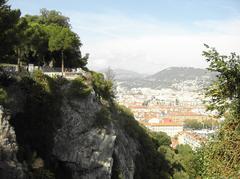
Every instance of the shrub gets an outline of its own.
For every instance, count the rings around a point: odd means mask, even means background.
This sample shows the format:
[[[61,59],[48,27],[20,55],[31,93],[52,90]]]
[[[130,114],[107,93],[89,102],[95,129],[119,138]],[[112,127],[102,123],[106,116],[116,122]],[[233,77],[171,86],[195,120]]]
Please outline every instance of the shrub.
[[[42,71],[38,70],[35,70],[32,75],[33,80],[41,86],[44,90],[46,92],[50,93],[54,91],[55,89],[56,88],[54,79],[48,76],[43,74]]]
[[[187,174],[191,177],[189,178],[195,178],[197,174],[198,170],[195,167],[196,160],[195,162],[196,155],[195,153],[189,145],[185,145],[181,144],[176,147],[176,152],[180,162],[182,165]]]
[[[151,132],[151,137],[152,135],[153,140],[157,147],[160,147],[161,145],[170,146],[171,144],[171,140],[170,136],[169,136],[164,132]]]
[[[97,97],[100,99],[100,98],[104,98],[103,99],[108,101],[112,100],[115,96],[114,97],[113,85],[112,81],[108,80],[106,80],[104,79],[104,75],[100,73],[92,72],[92,85]]]
[[[77,97],[79,98],[88,96],[91,93],[92,89],[92,88],[85,84],[85,80],[81,77],[79,77],[75,79],[71,82],[68,92],[68,94],[73,97]]]
[[[0,104],[6,103],[5,102],[7,98],[7,92],[2,88],[0,88]]]

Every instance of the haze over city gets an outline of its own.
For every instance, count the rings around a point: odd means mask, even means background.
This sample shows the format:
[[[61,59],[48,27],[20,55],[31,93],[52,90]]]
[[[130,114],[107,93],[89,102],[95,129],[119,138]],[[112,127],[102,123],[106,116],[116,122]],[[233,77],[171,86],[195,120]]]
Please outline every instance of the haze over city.
[[[51,0],[53,1],[31,1],[30,5],[28,1],[9,0],[13,8],[20,8],[23,14],[39,14],[39,8],[55,9],[60,11],[65,15],[69,17],[73,30],[77,32],[80,37],[83,44],[82,49],[83,53],[90,53],[89,67],[93,69],[102,69],[108,67],[125,69],[139,72],[152,74],[170,66],[188,66],[204,68],[206,64],[201,55],[204,48],[203,44],[205,43],[215,47],[222,53],[227,53],[240,50],[240,2],[236,0],[225,1],[223,0],[198,1],[194,0],[186,0],[180,1],[174,0],[162,1],[164,0],[139,1],[135,0],[129,1],[115,1],[103,0],[100,4],[97,0],[91,1],[74,0],[64,1]]]

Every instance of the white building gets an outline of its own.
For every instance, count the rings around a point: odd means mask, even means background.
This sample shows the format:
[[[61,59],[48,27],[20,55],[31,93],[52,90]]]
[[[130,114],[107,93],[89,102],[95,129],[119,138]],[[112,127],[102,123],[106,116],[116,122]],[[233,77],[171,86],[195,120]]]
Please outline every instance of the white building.
[[[183,125],[179,123],[175,123],[171,122],[172,123],[144,123],[145,126],[152,131],[157,132],[164,132],[171,137],[173,137],[177,135],[179,133],[183,131]]]
[[[157,118],[153,118],[149,120],[148,123],[156,123],[154,124],[159,123],[160,123],[161,120]]]
[[[189,131],[185,131],[181,133],[178,136],[178,143],[181,144],[187,144],[194,150],[195,150],[200,147],[201,147],[202,143],[207,139],[193,132]]]

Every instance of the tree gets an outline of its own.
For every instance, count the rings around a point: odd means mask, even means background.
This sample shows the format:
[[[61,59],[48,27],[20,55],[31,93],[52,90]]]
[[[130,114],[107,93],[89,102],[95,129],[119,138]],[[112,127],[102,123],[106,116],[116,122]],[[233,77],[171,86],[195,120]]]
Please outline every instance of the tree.
[[[107,81],[111,81],[112,85],[112,91],[114,94],[115,96],[117,93],[117,83],[115,78],[115,74],[113,70],[109,67],[108,67],[104,74],[105,74],[105,78]]]
[[[230,112],[237,116],[235,117],[240,117],[240,99],[239,101],[240,93],[240,56],[232,52],[230,56],[220,55],[214,48],[210,48],[207,46],[208,50],[203,52],[203,56],[207,59],[205,60],[210,63],[208,70],[213,72],[217,72],[217,78],[207,90],[206,93],[206,97],[210,98],[208,105],[208,110],[214,110],[218,112],[219,117],[223,116],[226,112]]]
[[[222,123],[220,128],[218,132],[210,142],[206,144],[202,151],[203,153],[202,157],[203,163],[203,176],[211,178],[239,178],[240,176],[239,172],[240,168],[240,100],[240,60],[239,56],[235,53],[231,53],[229,56],[221,55],[215,49],[205,45],[207,48],[207,50],[203,52],[203,55],[209,63],[209,70],[217,73],[216,79],[211,86],[206,89],[206,95],[209,99],[208,103],[208,109],[214,111],[218,112],[218,116],[224,118],[224,122]]]
[[[16,38],[15,38],[18,31],[17,31],[16,27],[19,21],[21,13],[20,14],[20,10],[11,10],[10,6],[5,4],[8,1],[4,0],[0,0],[0,44],[0,60],[1,62],[9,58],[9,56],[13,54],[14,52],[14,47],[16,43]]]
[[[44,29],[41,25],[34,23],[33,24],[29,24],[29,26],[26,30],[26,35],[28,38],[28,42],[27,40],[26,44],[28,47],[28,51],[29,55],[33,56],[35,60],[34,59],[33,64],[34,62],[40,66],[40,64],[45,62],[45,57],[47,56],[48,52],[48,38],[49,38],[47,34],[44,30]],[[30,56],[28,56],[29,59],[27,60],[30,60]]]
[[[61,12],[53,10],[48,10],[44,8],[40,10],[40,14],[39,19],[37,19],[41,24],[50,25],[56,25],[67,28],[70,28],[70,24],[69,21],[70,21],[68,17],[62,15]]]
[[[2,104],[6,101],[7,97],[7,92],[2,88],[0,88],[0,104]]]
[[[181,154],[183,156],[187,156],[192,154],[193,152],[193,151],[189,145],[181,145],[183,144],[179,145],[176,147],[176,152],[177,154]]]
[[[155,142],[157,146],[157,148],[163,145],[168,146],[170,146],[172,142],[171,141],[170,135],[169,137],[165,132],[152,132],[153,137]]]
[[[70,21],[68,17],[62,15],[61,12],[53,10],[48,10],[44,8],[40,10],[40,15],[27,15],[25,16],[26,20],[30,23],[34,22],[39,24],[48,26],[49,25],[55,25],[67,28],[69,28],[71,27],[69,21]]]
[[[195,129],[195,130],[199,129],[203,129],[204,128],[204,124],[200,122],[197,120],[191,119],[187,119],[189,120],[185,120],[184,123],[184,127],[186,128]]]
[[[183,171],[184,168],[183,167],[181,163],[180,162],[179,158],[176,154],[174,150],[168,146],[164,145],[163,145],[159,147],[158,150],[159,153],[164,155],[166,159],[170,164],[171,167],[172,165],[173,173],[176,173],[178,171]]]
[[[81,43],[78,35],[71,30],[69,18],[64,16],[60,12],[53,10],[41,9],[41,15],[27,15],[21,18],[20,17],[21,13],[20,10],[11,10],[10,6],[6,4],[7,0],[0,0],[0,62],[11,63],[17,63],[17,70],[20,70],[20,64],[23,62],[28,63],[32,63],[40,65],[44,64],[46,65],[53,61],[53,66],[62,66],[62,73],[64,70],[64,66],[71,67],[81,67],[87,70],[86,66],[89,54],[82,56],[80,49]]]
[[[101,98],[106,99],[104,100],[112,101],[112,100],[115,96],[113,91],[112,88],[113,85],[111,81],[107,80],[104,79],[104,75],[100,73],[92,72],[92,85],[97,97],[100,99]]]
[[[25,57],[28,50],[26,45],[28,40],[28,38],[26,34],[26,30],[28,26],[28,25],[25,19],[20,19],[16,27],[14,28],[16,29],[15,42],[14,48],[15,54],[17,58],[17,71],[20,71],[21,62],[24,58]],[[13,38],[12,36],[11,38]]]
[[[70,29],[53,25],[55,26],[51,26],[50,31],[49,45],[49,49],[51,52],[60,51],[61,53],[61,58],[62,76],[64,72],[64,53],[66,50],[74,48],[77,45],[81,46],[80,45],[80,41],[76,34],[71,31],[70,30]]]
[[[50,63],[55,67],[59,67],[63,65],[62,60],[58,60],[63,58],[64,66],[74,68],[81,67],[87,70],[86,66],[89,55],[89,53],[82,57],[80,49],[81,43],[78,35],[71,30],[69,22],[69,18],[64,16],[58,11],[42,9],[41,11],[41,15],[27,15],[21,18],[20,23],[25,22],[26,27],[19,31],[17,40],[21,44],[17,43],[15,49],[20,49],[21,53],[17,53],[18,51],[16,50],[16,56],[21,57],[17,59],[28,62],[40,65],[49,65]],[[51,44],[51,49],[49,45],[49,44]]]
[[[194,152],[189,145],[181,145],[183,144],[176,146],[176,151],[178,158],[179,161],[182,165],[187,174],[191,177],[189,178],[196,178],[197,172],[193,166],[194,166],[195,162],[195,154]]]
[[[109,80],[113,82],[115,81],[115,74],[113,70],[109,67],[108,67],[105,72],[105,74],[104,72],[106,80]]]

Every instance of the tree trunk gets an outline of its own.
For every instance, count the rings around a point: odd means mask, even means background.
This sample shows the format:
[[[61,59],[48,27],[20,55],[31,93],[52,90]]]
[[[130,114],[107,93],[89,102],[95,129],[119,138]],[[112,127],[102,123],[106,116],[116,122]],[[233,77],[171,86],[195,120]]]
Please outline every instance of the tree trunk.
[[[17,49],[17,66],[16,71],[19,72],[20,72],[20,49]]]
[[[64,58],[63,49],[61,53],[62,55],[62,63],[61,61],[62,65],[62,78],[64,75]]]
[[[41,63],[39,59],[38,61],[38,70],[40,70],[40,63]]]

